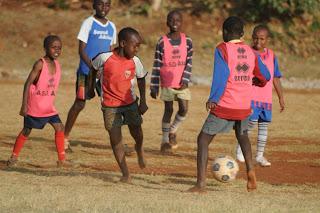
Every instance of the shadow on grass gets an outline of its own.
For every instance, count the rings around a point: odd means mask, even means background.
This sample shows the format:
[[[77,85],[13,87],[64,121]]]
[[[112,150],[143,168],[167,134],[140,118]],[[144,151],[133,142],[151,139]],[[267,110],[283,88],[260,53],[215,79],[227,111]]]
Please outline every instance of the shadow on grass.
[[[77,146],[79,145],[83,147],[89,148],[102,149],[111,149],[111,146],[109,145],[100,144],[96,144],[92,142],[83,141],[77,140],[70,140],[70,144],[72,148],[72,146]]]

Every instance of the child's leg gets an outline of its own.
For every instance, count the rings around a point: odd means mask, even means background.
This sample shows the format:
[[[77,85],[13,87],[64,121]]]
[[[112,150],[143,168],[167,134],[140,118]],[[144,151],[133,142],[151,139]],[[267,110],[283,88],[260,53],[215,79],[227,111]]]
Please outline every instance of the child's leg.
[[[62,123],[50,123],[53,127],[55,131],[55,140],[56,148],[58,155],[58,160],[61,162],[63,162],[65,159],[64,139],[64,127]]]
[[[250,191],[255,190],[257,187],[256,178],[254,170],[254,166],[252,160],[252,155],[251,146],[248,135],[247,130],[246,131],[244,127],[241,126],[243,125],[241,121],[236,121],[235,124],[235,131],[238,142],[240,145],[242,152],[244,155],[247,171],[248,180],[247,185],[247,190]]]
[[[236,154],[237,160],[241,162],[245,162],[245,161],[241,148],[239,143],[237,143]],[[255,120],[253,121],[249,120],[248,127],[248,134],[250,134],[250,133],[254,128],[257,124],[257,121]]]
[[[188,102],[189,101],[178,98],[177,100],[178,100],[179,109],[176,115],[175,114],[175,118],[171,125],[170,130],[169,138],[171,143],[175,145],[177,143],[176,140],[176,133],[178,129],[182,122],[186,119],[186,115],[188,110]]]
[[[141,125],[140,126],[132,125],[128,125],[130,132],[131,135],[134,139],[136,143],[135,145],[135,149],[137,153],[138,159],[138,163],[141,169],[142,169],[146,167],[144,159],[143,141],[143,133]]]
[[[126,161],[123,143],[122,142],[122,138],[121,127],[114,127],[110,130],[108,130],[110,141],[113,151],[116,160],[120,168],[122,173],[122,177],[120,180],[123,182],[130,182],[130,176],[129,171],[127,166]]]
[[[68,138],[74,124],[81,110],[82,111],[84,109],[86,101],[85,100],[81,100],[77,98],[76,98],[73,104],[68,113],[68,116],[66,121],[65,128],[64,132],[66,140]],[[66,144],[67,146],[69,145],[67,144]],[[67,148],[69,147],[64,147]]]
[[[162,134],[163,132],[162,139],[162,143],[169,143],[169,139],[170,125],[171,119],[173,112],[173,101],[164,101],[165,107],[165,108],[162,120]]]
[[[18,158],[20,152],[23,147],[24,144],[30,134],[32,129],[30,128],[24,127],[17,137],[15,142],[13,150],[12,155],[13,156],[16,158]]]
[[[191,192],[203,192],[205,191],[206,183],[206,176],[208,160],[208,148],[215,135],[210,135],[201,131],[197,139],[197,182],[196,186],[193,187],[188,190]]]
[[[271,166],[271,163],[266,160],[263,156],[265,148],[267,142],[268,126],[269,123],[267,122],[259,121],[258,124],[258,133],[257,146],[257,150],[256,159],[258,163],[260,163],[261,166]]]

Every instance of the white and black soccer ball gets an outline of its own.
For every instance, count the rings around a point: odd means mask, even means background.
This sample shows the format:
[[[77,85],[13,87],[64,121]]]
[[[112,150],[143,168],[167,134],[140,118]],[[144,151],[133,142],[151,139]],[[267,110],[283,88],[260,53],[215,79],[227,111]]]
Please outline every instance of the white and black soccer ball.
[[[217,180],[225,183],[230,182],[236,179],[236,176],[239,170],[239,168],[238,163],[231,157],[226,155],[223,155],[219,156],[213,161],[211,170],[213,174],[215,179]]]

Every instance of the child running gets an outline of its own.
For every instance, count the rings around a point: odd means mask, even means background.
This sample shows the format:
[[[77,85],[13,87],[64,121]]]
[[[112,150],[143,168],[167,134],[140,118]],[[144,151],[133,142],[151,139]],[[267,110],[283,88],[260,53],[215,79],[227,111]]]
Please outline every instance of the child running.
[[[86,101],[91,99],[95,96],[94,89],[96,81],[91,81],[92,76],[90,70],[92,67],[91,61],[93,57],[102,52],[107,52],[111,50],[111,45],[116,44],[116,29],[114,24],[106,18],[107,14],[109,13],[111,4],[111,0],[93,0],[93,8],[95,11],[95,15],[88,17],[82,24],[79,34],[78,33],[80,63],[77,71],[76,92],[76,97],[74,102],[69,111],[68,116],[66,121],[65,132],[65,147],[66,151],[72,151],[68,140],[70,133],[75,122],[80,112],[84,109]],[[100,88],[98,85],[96,88],[98,95],[100,95]],[[93,82],[93,86],[89,91],[90,83]]]
[[[256,56],[251,47],[240,40],[244,33],[244,24],[240,18],[232,16],[223,21],[223,42],[218,45],[215,50],[214,69],[211,90],[209,98],[205,106],[210,112],[197,139],[197,184],[188,191],[193,192],[205,192],[206,182],[206,176],[208,160],[208,147],[216,134],[228,132],[234,127],[236,137],[244,154],[246,164],[248,181],[247,182],[247,190],[251,191],[257,188],[256,178],[252,158],[251,147],[247,132],[248,126],[248,118],[251,112],[250,102],[251,100],[252,84],[263,87],[270,78],[270,75],[266,67],[262,62],[260,58]]]
[[[116,160],[122,172],[122,177],[119,181],[126,182],[130,182],[131,180],[128,168],[126,162],[124,147],[122,141],[121,125],[128,125],[131,136],[133,137],[136,143],[135,148],[138,158],[138,163],[141,169],[145,168],[143,145],[142,116],[148,109],[145,97],[145,78],[147,74],[143,67],[139,58],[135,56],[137,54],[141,40],[139,33],[135,29],[127,27],[121,30],[118,35],[119,46],[111,52],[103,53],[99,54],[92,62],[93,68],[95,71],[93,75],[95,75],[97,71],[101,71],[102,93],[101,102],[105,128],[109,132],[110,141]],[[140,96],[140,101],[134,92],[134,80],[135,76],[137,79]]]
[[[275,90],[277,94],[280,106],[280,113],[285,109],[285,104],[280,79],[282,75],[279,69],[278,61],[272,50],[267,48],[270,37],[270,31],[268,27],[264,25],[259,25],[254,28],[252,36],[253,48],[258,55],[259,55],[266,66],[267,66],[271,76],[271,80],[263,87],[253,87],[253,98],[251,102],[251,106],[254,111],[250,117],[248,126],[249,130],[253,129],[258,123],[257,151],[256,149],[256,162],[260,165],[264,167],[271,166],[271,164],[264,156],[264,152],[267,141],[268,130],[268,126],[271,121],[272,115],[272,85],[274,85]],[[238,144],[236,154],[237,152],[237,158],[240,162],[244,162],[244,158],[240,147]]]
[[[187,84],[190,82],[192,67],[192,57],[193,51],[191,38],[181,32],[182,20],[182,14],[177,10],[173,10],[167,14],[167,25],[170,30],[168,34],[161,37],[157,43],[153,68],[150,87],[151,91],[150,96],[155,99],[158,95],[159,91],[159,86],[161,86],[161,94],[160,99],[164,101],[165,108],[162,120],[162,141],[160,149],[162,153],[170,152],[172,149],[176,149],[178,147],[176,137],[176,133],[181,123],[185,120],[188,109],[188,103],[191,99],[190,91]],[[172,124],[171,119],[173,112],[173,100],[178,102],[179,109]]]
[[[45,56],[37,61],[35,63],[24,85],[22,104],[20,112],[20,115],[24,117],[24,124],[23,128],[17,137],[14,146],[12,154],[7,162],[7,166],[11,167],[17,163],[20,152],[32,129],[43,129],[48,122],[55,130],[55,141],[58,157],[57,166],[63,166],[67,165],[65,162],[64,139],[64,127],[60,119],[57,111],[54,105],[54,101],[57,93],[61,74],[61,70],[59,62],[57,60],[61,53],[62,45],[60,38],[54,35],[49,35],[44,40]]]

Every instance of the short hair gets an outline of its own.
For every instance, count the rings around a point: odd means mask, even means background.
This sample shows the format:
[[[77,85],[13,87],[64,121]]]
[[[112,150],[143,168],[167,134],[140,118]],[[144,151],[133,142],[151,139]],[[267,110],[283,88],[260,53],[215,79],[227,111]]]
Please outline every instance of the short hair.
[[[93,4],[94,4],[98,3],[96,2],[100,0],[93,0]],[[109,1],[111,5],[111,0],[109,0]]]
[[[223,29],[227,31],[229,33],[235,35],[239,35],[243,34],[244,22],[238,17],[234,16],[230,16],[224,21],[223,25]]]
[[[49,35],[47,36],[46,36],[43,42],[43,46],[46,50],[49,46],[49,45],[55,41],[60,41],[61,43],[61,40],[59,36],[55,35]]]
[[[260,25],[255,26],[253,30],[253,34],[256,34],[258,31],[263,30],[267,31],[269,37],[270,35],[271,37],[271,32],[268,26],[263,24],[258,24]]]
[[[178,14],[181,18],[182,16],[182,14],[179,9],[175,9],[171,11],[170,11],[167,16],[167,21],[172,18],[173,15],[176,14]]]
[[[121,29],[119,33],[118,34],[118,41],[120,42],[124,40],[127,41],[130,35],[134,34],[140,37],[140,35],[138,31],[133,28],[129,27],[124,27],[126,28]]]

